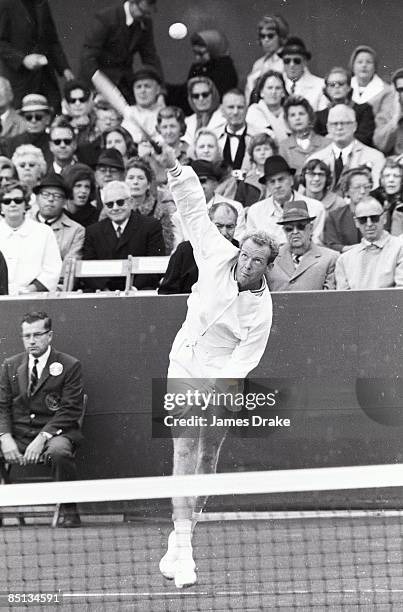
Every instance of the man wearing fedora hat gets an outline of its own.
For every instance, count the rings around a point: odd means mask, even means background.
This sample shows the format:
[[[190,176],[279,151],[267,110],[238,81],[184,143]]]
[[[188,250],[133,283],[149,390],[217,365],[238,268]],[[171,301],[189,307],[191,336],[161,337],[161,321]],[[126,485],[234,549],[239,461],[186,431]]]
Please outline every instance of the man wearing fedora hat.
[[[266,159],[264,170],[264,176],[260,178],[259,182],[266,186],[266,193],[271,195],[252,205],[249,210],[247,220],[247,232],[262,229],[275,238],[280,245],[285,243],[287,237],[282,227],[278,223],[282,218],[285,203],[300,199],[306,203],[310,216],[314,218],[313,227],[313,241],[319,243],[323,229],[325,216],[325,210],[321,202],[300,194],[293,189],[295,169],[290,167],[285,159],[277,154]]]
[[[270,291],[303,291],[335,289],[335,263],[338,256],[336,252],[328,248],[317,245],[312,242],[313,222],[315,218],[309,215],[308,208],[304,201],[295,200],[284,204],[282,219],[278,223],[286,233],[287,243],[281,246],[279,254],[267,275]]]
[[[41,181],[33,190],[37,197],[37,210],[32,211],[34,220],[47,225],[52,229],[57,241],[63,263],[61,278],[63,278],[66,266],[69,259],[80,259],[84,242],[85,232],[84,227],[71,219],[65,213],[64,208],[68,198],[71,196],[70,191],[61,175],[51,172],[41,180]]]
[[[307,63],[311,58],[311,53],[307,50],[303,41],[297,37],[289,37],[286,42],[283,48],[278,54],[282,59],[284,64],[285,80],[287,90],[289,94],[305,97],[311,105],[315,112],[321,110],[328,106],[328,101],[323,92],[324,86],[324,80],[321,78],[312,74],[307,67]]]

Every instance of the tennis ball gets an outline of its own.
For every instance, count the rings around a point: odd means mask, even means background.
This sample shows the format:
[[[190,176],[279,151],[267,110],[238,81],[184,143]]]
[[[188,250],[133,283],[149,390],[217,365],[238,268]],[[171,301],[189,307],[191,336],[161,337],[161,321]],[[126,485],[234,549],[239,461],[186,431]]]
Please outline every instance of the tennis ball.
[[[169,36],[174,39],[178,40],[182,39],[186,37],[188,32],[186,25],[180,22],[179,22],[172,24],[169,28]]]

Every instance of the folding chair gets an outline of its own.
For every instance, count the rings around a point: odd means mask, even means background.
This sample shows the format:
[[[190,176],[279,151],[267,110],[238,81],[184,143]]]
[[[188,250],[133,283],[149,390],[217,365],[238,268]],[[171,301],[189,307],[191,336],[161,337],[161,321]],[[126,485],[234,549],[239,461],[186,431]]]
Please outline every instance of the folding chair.
[[[12,484],[11,476],[11,472],[13,465],[0,460],[0,485]],[[82,429],[87,407],[88,395],[84,393],[83,397],[82,408],[82,412],[78,421],[81,430]],[[51,525],[53,527],[57,526],[60,514],[60,510],[61,504],[56,504],[55,509],[53,513]],[[25,525],[24,512],[18,512],[17,517],[20,525]],[[40,482],[53,482],[52,476],[41,476]],[[44,466],[43,460],[38,463],[43,466]],[[2,524],[1,517],[0,519],[0,527]],[[36,466],[32,465],[33,469]]]
[[[125,293],[128,293],[130,289],[130,267],[128,259],[104,260],[80,260],[74,259],[71,263],[69,277],[67,285],[67,291],[73,291],[75,280],[80,278],[119,277],[125,277]]]
[[[130,285],[132,285],[132,279],[134,275],[143,274],[165,274],[170,258],[169,256],[133,256],[129,255],[130,277]]]

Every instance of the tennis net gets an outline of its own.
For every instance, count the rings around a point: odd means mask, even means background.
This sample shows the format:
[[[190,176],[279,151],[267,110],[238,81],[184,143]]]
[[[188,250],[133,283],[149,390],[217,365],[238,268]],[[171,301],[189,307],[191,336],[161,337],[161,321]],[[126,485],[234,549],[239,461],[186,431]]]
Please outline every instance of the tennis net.
[[[403,610],[403,465],[391,465],[252,472],[228,474],[100,480],[69,483],[39,483],[5,485],[0,487],[1,510],[0,607],[26,609],[58,608],[76,610],[206,611],[253,610]],[[193,544],[198,580],[191,588],[179,589],[160,574],[158,565],[171,530],[169,497],[182,497],[184,492],[188,495],[210,495],[206,511],[194,531]],[[50,528],[54,504],[78,502],[82,524],[78,529]],[[305,495],[319,500],[322,491],[326,494],[320,510],[280,510],[281,500],[289,496]],[[331,510],[322,509],[324,505],[333,506]]]

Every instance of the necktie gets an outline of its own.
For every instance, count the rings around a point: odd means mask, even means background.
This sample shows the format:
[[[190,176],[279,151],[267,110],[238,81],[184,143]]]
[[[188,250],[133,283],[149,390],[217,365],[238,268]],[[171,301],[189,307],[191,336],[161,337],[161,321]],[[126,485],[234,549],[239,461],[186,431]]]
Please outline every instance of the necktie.
[[[292,96],[295,92],[296,85],[296,81],[294,81],[296,80],[292,81],[291,91],[290,92]]]
[[[38,376],[37,365],[39,361],[40,360],[36,359],[34,361],[34,365],[31,372],[29,388],[29,395],[31,396],[33,393],[37,385],[38,381]]]
[[[122,234],[122,230],[120,225],[119,224],[116,230],[116,233],[118,240],[120,239]]]
[[[334,169],[335,175],[335,186],[337,185],[344,166],[342,157],[342,153],[340,151],[340,154],[338,158],[336,158],[335,163]]]
[[[245,141],[246,128],[242,134],[234,134],[230,132],[226,129],[227,137],[223,152],[223,157],[225,162],[234,169],[240,169],[242,165],[246,150],[246,139]],[[238,146],[235,157],[236,158],[232,159],[231,150],[231,138],[235,138],[238,139]]]
[[[292,257],[295,268],[297,268],[300,262],[302,255],[294,254],[292,254]]]

